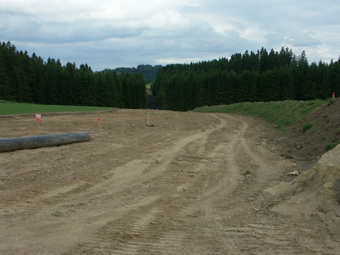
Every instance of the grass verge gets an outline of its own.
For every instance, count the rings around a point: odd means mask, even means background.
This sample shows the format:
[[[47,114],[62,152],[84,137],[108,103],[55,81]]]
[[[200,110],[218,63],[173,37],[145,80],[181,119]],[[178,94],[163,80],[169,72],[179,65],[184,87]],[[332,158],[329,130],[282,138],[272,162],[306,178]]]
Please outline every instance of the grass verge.
[[[74,106],[52,105],[46,105],[30,104],[26,103],[6,102],[0,101],[0,115],[19,114],[37,113],[58,112],[68,112],[87,111],[104,110],[108,109],[112,109],[112,107],[103,107],[81,106]]]
[[[247,102],[228,105],[213,106],[207,107],[209,106],[200,107],[193,110],[193,112],[210,112],[233,113],[240,113],[252,115],[262,118],[266,120],[275,124],[278,129],[284,130],[291,125],[296,121],[304,117],[318,107],[328,102],[328,100],[297,101],[289,100],[284,101],[270,102],[257,102],[253,103]]]

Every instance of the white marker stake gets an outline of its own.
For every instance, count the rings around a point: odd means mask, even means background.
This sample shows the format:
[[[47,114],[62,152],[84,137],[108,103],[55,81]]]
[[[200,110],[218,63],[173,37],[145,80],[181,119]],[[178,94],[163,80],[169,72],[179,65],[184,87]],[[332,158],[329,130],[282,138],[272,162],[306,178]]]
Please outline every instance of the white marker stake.
[[[35,117],[36,115],[37,123],[37,127],[39,130],[39,123],[41,118],[41,114],[36,114]]]

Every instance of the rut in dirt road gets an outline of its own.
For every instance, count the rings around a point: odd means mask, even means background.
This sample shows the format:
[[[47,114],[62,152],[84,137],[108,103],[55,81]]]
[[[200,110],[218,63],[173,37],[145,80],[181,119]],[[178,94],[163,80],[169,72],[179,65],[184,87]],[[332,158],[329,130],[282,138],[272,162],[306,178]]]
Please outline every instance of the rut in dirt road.
[[[174,145],[157,151],[153,156],[157,160],[149,163],[136,162],[135,177],[139,180],[138,185],[142,184],[147,187],[143,193],[147,196],[151,194],[157,194],[159,198],[151,200],[149,204],[140,205],[114,221],[108,222],[95,233],[93,241],[85,243],[79,249],[95,253],[112,251],[116,254],[188,254],[193,252],[197,254],[226,254],[232,246],[234,251],[242,251],[223,236],[224,225],[218,221],[222,216],[219,207],[228,205],[225,201],[229,200],[242,186],[243,167],[237,163],[241,160],[245,162],[252,161],[253,167],[257,167],[259,159],[253,154],[245,141],[244,134],[248,127],[247,123],[234,117],[222,118],[216,115],[211,115],[216,119],[214,127],[174,141]],[[134,168],[129,163],[120,167],[113,177],[115,179],[125,180],[123,174]],[[131,179],[128,184],[123,181],[125,188],[129,187],[130,197],[137,196],[134,190],[138,192],[141,188],[134,185],[136,179]],[[113,180],[106,180],[107,183],[113,184]],[[97,185],[102,186],[103,182]]]
[[[99,230],[101,232],[94,234],[97,236],[92,242],[84,244],[83,249],[93,252],[107,252],[114,251],[115,254],[135,254],[139,252],[145,252],[158,253],[166,251],[169,253],[180,254],[187,245],[192,249],[190,234],[192,226],[185,224],[187,216],[190,212],[187,208],[187,204],[195,201],[201,192],[204,184],[202,182],[206,179],[204,173],[209,165],[214,162],[223,161],[223,159],[214,159],[210,156],[206,156],[205,149],[209,137],[215,132],[225,127],[225,120],[215,117],[221,122],[218,126],[208,130],[188,136],[179,140],[175,141],[173,146],[159,150],[152,156],[157,160],[146,164],[140,162],[136,162],[136,168],[131,167],[130,162],[120,167],[113,177],[122,180],[125,178],[116,175],[121,172],[122,176],[127,172],[134,168],[137,175],[134,176],[148,188],[145,194],[153,194],[157,193],[159,197],[148,204],[141,205],[133,210],[124,217],[109,223]],[[123,184],[131,190],[139,190],[140,188],[133,185],[136,179],[131,179],[130,183],[118,182]],[[103,245],[99,245],[99,240],[103,240],[105,236],[116,237],[116,242],[105,240]],[[112,180],[107,180],[108,185],[112,184]],[[195,153],[197,148],[199,148],[199,153]],[[98,186],[102,187],[104,183],[100,183]],[[211,153],[216,153],[219,151],[214,151]]]

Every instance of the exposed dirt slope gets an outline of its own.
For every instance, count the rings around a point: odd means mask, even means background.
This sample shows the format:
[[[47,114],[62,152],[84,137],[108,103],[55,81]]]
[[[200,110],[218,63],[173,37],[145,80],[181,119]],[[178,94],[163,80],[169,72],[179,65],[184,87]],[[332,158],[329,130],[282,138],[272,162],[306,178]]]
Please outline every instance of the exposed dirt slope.
[[[298,122],[290,129],[288,133],[293,139],[290,140],[288,145],[290,150],[288,154],[293,155],[301,156],[307,159],[311,159],[320,158],[326,151],[327,145],[335,144],[340,142],[340,100],[336,99],[331,99],[329,103],[323,106],[318,108],[311,113],[305,118]],[[313,126],[304,133],[302,132],[303,126],[307,123],[311,123]]]
[[[283,189],[275,188],[281,181],[288,182],[295,178],[284,175],[288,170],[300,170],[317,162],[305,162],[281,156],[289,149],[288,139],[264,122],[250,117],[222,114],[183,113],[162,111],[150,111],[150,123],[153,127],[146,127],[147,112],[142,110],[117,110],[103,113],[43,115],[39,130],[33,116],[14,116],[0,119],[1,138],[57,133],[89,131],[93,137],[90,142],[61,146],[18,151],[0,154],[0,254],[336,254],[340,249],[340,211],[335,189],[340,181],[328,182],[328,166],[338,153],[338,149],[326,154],[312,174],[306,172]],[[310,201],[307,192],[313,191],[315,186],[317,190]],[[336,168],[332,170],[332,179],[337,177]],[[295,196],[308,197],[304,200],[298,200]],[[101,119],[100,136],[97,121]]]
[[[338,207],[340,202],[340,146],[337,147],[323,155],[316,165],[316,166],[304,172],[290,183],[282,182],[278,185],[267,189],[267,191],[275,195],[281,195],[284,201],[278,204],[275,210],[291,214],[296,214],[302,211],[305,212],[315,213],[315,211],[330,212],[329,208]]]

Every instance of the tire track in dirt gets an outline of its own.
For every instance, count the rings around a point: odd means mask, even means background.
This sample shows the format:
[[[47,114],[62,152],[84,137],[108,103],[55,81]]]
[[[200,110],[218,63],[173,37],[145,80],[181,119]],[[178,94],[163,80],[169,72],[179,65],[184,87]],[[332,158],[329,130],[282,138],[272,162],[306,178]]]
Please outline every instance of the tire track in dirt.
[[[239,251],[233,242],[223,237],[223,226],[218,220],[221,216],[216,211],[216,205],[225,204],[236,191],[241,180],[241,170],[238,165],[236,154],[238,153],[237,148],[248,126],[244,122],[237,118],[226,117],[226,115],[220,116],[214,115],[214,117],[219,119],[223,123],[220,132],[225,130],[229,123],[233,122],[233,124],[239,128],[235,129],[224,138],[218,134],[216,142],[212,136],[209,140],[211,144],[210,149],[204,152],[212,160],[204,166],[208,174],[201,176],[199,192],[197,198],[194,203],[181,212],[184,218],[187,215],[194,215],[199,218],[204,222],[210,222],[210,228],[202,227],[199,234],[195,234],[197,239],[202,239],[204,244],[199,248],[195,247],[198,254],[210,253],[201,247],[206,247],[213,243],[215,248],[214,254],[225,254],[231,250],[234,252]],[[214,238],[204,238],[201,236],[214,236]],[[200,222],[195,223],[200,226]]]
[[[202,191],[207,192],[203,186],[208,174],[203,174],[191,182],[186,179],[184,184],[177,179],[168,183],[169,188],[173,188],[175,184],[177,189],[173,189],[172,196],[162,197],[146,207],[149,209],[138,210],[131,215],[128,220],[121,220],[107,224],[94,243],[86,244],[82,248],[86,247],[92,252],[103,252],[102,246],[98,244],[98,240],[103,239],[103,236],[111,236],[111,241],[115,239],[105,250],[107,252],[114,250],[115,254],[133,254],[140,253],[157,254],[163,252],[170,254],[182,254],[185,247],[194,248],[190,240],[193,238],[189,234],[192,227],[185,224],[188,217],[196,218],[196,211],[190,212],[190,204],[196,204],[197,200],[204,201],[216,196],[220,189],[226,187],[227,176],[233,173],[230,171],[222,174],[226,176],[218,183],[218,189],[213,188],[205,197],[200,198],[197,196],[202,196]],[[201,134],[190,136],[181,140],[179,143],[167,150],[166,154],[169,158],[160,162],[165,173],[186,163],[190,168],[196,171],[189,171],[193,176],[210,167],[211,163],[221,164],[226,164],[225,160],[216,158],[219,153],[222,157],[226,154],[231,155],[238,138],[246,129],[242,129],[228,140],[233,141],[226,146],[218,146],[206,157],[201,157],[202,150],[198,150],[198,155],[187,155],[182,152],[187,152],[186,147],[195,147],[197,144],[205,146],[208,139],[212,134],[225,126],[228,123],[223,119],[213,115],[221,123],[213,129],[205,131],[203,136]],[[234,171],[236,176],[237,168],[234,167],[234,158],[231,158],[228,167]],[[171,214],[173,224],[169,224],[169,218],[164,222],[164,215]],[[181,201],[185,196],[188,198],[184,207]],[[191,192],[187,195],[183,195],[183,190]],[[209,184],[209,188],[217,186],[213,184]],[[161,177],[154,177],[155,182]],[[227,152],[222,151],[227,147]],[[172,192],[165,192],[166,195]],[[222,199],[219,195],[217,199]],[[203,252],[202,248],[198,251]],[[144,179],[150,179],[150,177]]]
[[[171,184],[175,181],[171,178],[164,178],[163,176],[172,175],[171,172],[175,164],[181,161],[182,152],[189,144],[195,144],[204,145],[207,137],[217,130],[223,127],[226,122],[219,118],[220,123],[216,126],[199,133],[195,133],[186,137],[177,140],[173,146],[157,151],[150,161],[140,160],[134,160],[112,170],[113,175],[108,179],[87,190],[91,193],[100,195],[105,191],[108,196],[114,194],[116,195],[128,188],[133,191],[135,180],[147,184],[151,179],[153,183],[158,182],[162,185],[166,184],[168,189],[172,189],[172,191],[159,192],[161,197],[150,204],[140,205],[133,210],[127,213],[126,217],[119,218],[119,220],[113,221],[101,219],[101,224],[100,231],[93,233],[94,237],[93,241],[87,242],[81,245],[81,250],[86,250],[96,253],[106,252],[108,253],[113,250],[115,254],[133,254],[147,252],[158,253],[164,250],[164,246],[169,246],[168,253],[175,254],[179,254],[183,248],[182,243],[189,242],[186,231],[177,228],[183,228],[180,219],[176,219],[180,222],[171,227],[167,221],[164,222],[164,215],[172,214],[175,219],[180,211],[181,205],[177,205],[177,201],[183,191],[184,186],[175,188]],[[134,179],[129,179],[130,174],[132,168],[134,172]],[[164,197],[162,194],[168,194],[172,194]],[[92,235],[89,231],[85,235]],[[99,240],[104,240],[102,245]],[[188,186],[187,182],[182,184]],[[76,252],[78,248],[70,253]]]
[[[162,214],[169,213],[166,208],[160,207],[158,202],[145,208],[141,208],[134,212],[128,214],[129,219],[127,221],[125,218],[117,221],[111,222],[107,224],[94,234],[95,238],[90,243],[86,243],[82,245],[81,249],[89,252],[98,253],[129,254],[159,254],[165,251],[171,254],[176,254],[180,253],[182,246],[180,245],[186,238],[185,230],[177,229],[170,230],[174,227],[162,223]],[[178,228],[184,228],[179,226],[178,226]]]
[[[155,223],[151,225],[151,230],[148,229],[140,235],[146,238],[141,241],[129,243],[127,251],[123,248],[126,244],[122,245],[120,251],[124,254],[132,254],[135,252],[147,252],[156,253],[165,252],[171,254],[178,254],[183,253],[183,249],[188,246],[195,249],[195,245],[191,245],[192,236],[187,234],[191,232],[192,225],[185,227],[188,216],[194,218],[201,213],[197,211],[197,201],[204,203],[209,200],[209,206],[203,206],[210,209],[212,203],[216,200],[221,200],[226,193],[230,193],[237,185],[236,177],[239,175],[237,165],[235,168],[235,163],[233,155],[234,147],[246,129],[246,125],[227,139],[225,144],[220,145],[219,136],[217,140],[218,145],[209,153],[204,150],[197,150],[198,148],[206,147],[209,139],[227,125],[227,121],[215,115],[211,115],[218,119],[219,123],[213,130],[205,131],[204,136],[194,139],[189,138],[182,141],[181,146],[171,152],[181,153],[176,162],[172,162],[176,168],[185,165],[180,163],[188,163],[188,167],[196,171],[190,171],[192,178],[196,175],[198,179],[191,182],[184,178],[185,183],[179,183],[179,180],[174,181],[173,185],[177,185],[175,190],[178,192],[173,192],[172,198],[167,198],[163,208],[175,218],[178,223],[173,226],[174,230],[169,227],[169,221],[162,227],[166,232],[157,231],[158,243],[147,233],[154,231],[153,225],[162,226],[161,222],[154,218]],[[221,172],[218,176],[217,183],[209,183],[204,188],[205,179],[209,179],[209,175],[216,175],[217,171]],[[187,199],[185,207],[174,199],[183,199],[183,190],[187,191]],[[230,179],[234,179],[233,187],[228,186]],[[172,248],[165,249],[164,243],[170,244]],[[202,252],[210,252],[200,247],[197,251]],[[222,197],[220,193],[221,188],[225,190]],[[220,249],[216,254],[223,253],[224,249]],[[190,205],[194,205],[195,210],[191,211]],[[146,240],[154,240],[152,244],[146,242]],[[222,158],[228,155],[228,162]],[[178,229],[180,225],[184,229],[180,232]],[[226,240],[220,240],[220,246],[224,248],[222,241]],[[204,174],[203,170],[211,169]],[[190,152],[190,155],[183,154],[183,150],[185,153]],[[210,213],[205,209],[201,212]],[[190,148],[197,148],[191,152],[190,149]],[[204,157],[199,155],[209,155]],[[163,212],[158,211],[159,215]],[[144,247],[137,250],[140,246]],[[222,166],[224,170],[220,171]],[[198,173],[202,173],[199,177]],[[157,200],[157,204],[161,203]],[[211,164],[215,165],[212,168]]]
[[[215,146],[209,154],[209,151],[205,152],[213,159],[220,158],[224,158],[224,161],[216,162],[214,167],[219,174],[214,177],[218,176],[218,183],[214,185],[207,185],[214,188],[211,190],[205,190],[203,199],[208,199],[208,197],[212,197],[214,199],[221,188],[228,189],[228,191],[224,190],[225,193],[231,192],[235,189],[238,184],[239,180],[240,174],[237,164],[235,160],[235,147],[239,142],[247,127],[243,122],[241,125],[236,125],[240,128],[226,138],[228,139],[224,141],[219,141],[217,146]],[[223,118],[219,118],[225,126],[227,122]],[[241,123],[239,120],[234,118],[235,124]],[[229,181],[233,179],[233,182]],[[217,117],[216,115],[213,116]]]
[[[198,211],[203,211],[204,218],[203,222],[210,222],[209,228],[202,228],[203,236],[211,236],[210,229],[214,229],[214,238],[210,242],[215,242],[215,246],[220,248],[222,254],[231,253],[236,253],[271,254],[271,251],[276,250],[284,254],[291,254],[295,252],[302,253],[312,249],[306,246],[305,240],[295,239],[292,244],[292,238],[286,233],[290,231],[290,226],[284,218],[277,219],[276,214],[273,215],[268,212],[266,202],[261,203],[261,199],[253,196],[262,196],[264,185],[268,185],[273,177],[273,173],[277,175],[278,169],[285,169],[287,163],[276,156],[276,160],[268,161],[270,153],[262,148],[253,149],[254,141],[251,142],[245,138],[245,133],[248,132],[249,127],[248,123],[240,118],[236,118],[232,116],[228,116],[228,118],[238,122],[239,130],[231,139],[232,142],[226,145],[223,143],[219,144],[212,153],[215,159],[219,153],[224,152],[228,155],[228,161],[223,165],[220,161],[219,172],[228,172],[224,180],[222,176],[213,189],[199,197],[199,204],[193,204],[191,214],[193,214]],[[256,217],[252,216],[252,221],[257,223],[248,224],[245,216],[243,220],[238,219],[238,225],[233,224],[233,228],[224,222],[230,222],[222,217],[227,209],[229,217],[238,218],[243,218],[241,214],[250,214],[250,211],[254,211],[253,200],[260,200],[255,204],[260,208],[265,205],[262,212]],[[244,182],[247,177],[242,175],[246,170],[250,170],[252,177],[252,186]],[[324,254],[330,254],[331,249],[324,245]],[[301,235],[308,235],[308,230],[301,230]],[[236,155],[242,155],[242,160],[240,160],[240,156]],[[230,185],[229,179],[233,180]],[[261,210],[255,207],[256,211]]]
[[[249,127],[248,123],[240,118],[229,116],[222,116],[230,122],[234,122],[238,127],[237,131],[230,135],[227,140],[221,142],[209,150],[210,154],[206,151],[207,158],[213,159],[210,166],[206,165],[205,168],[210,167],[209,175],[202,176],[202,182],[205,185],[201,187],[202,192],[198,194],[197,201],[185,209],[182,213],[183,217],[186,215],[203,215],[203,222],[210,222],[210,228],[214,229],[214,237],[212,241],[222,254],[230,252],[239,253],[246,251],[253,251],[255,247],[260,251],[263,241],[257,237],[267,238],[269,241],[274,231],[277,239],[282,240],[281,246],[290,241],[274,226],[259,224],[259,228],[255,226],[244,228],[245,227],[235,228],[238,233],[242,233],[242,239],[231,238],[222,219],[225,210],[227,209],[230,215],[239,215],[246,211],[253,209],[253,205],[249,205],[249,201],[242,201],[246,198],[248,193],[253,198],[253,189],[246,191],[244,181],[244,172],[248,169],[252,171],[254,181],[258,184],[264,182],[269,178],[262,178],[262,175],[268,175],[272,167],[266,165],[266,158],[254,153],[245,138],[245,134]],[[207,236],[211,235],[210,229],[204,228],[201,231]],[[259,176],[258,178],[252,170],[258,169]],[[261,186],[257,185],[257,191],[261,190]],[[271,228],[272,232],[268,232],[269,228]],[[240,203],[245,205],[240,207]],[[262,227],[263,230],[258,230]]]
[[[76,235],[85,237],[94,236],[92,241],[79,245],[71,254],[81,250],[96,253],[110,253],[113,249],[117,254],[158,253],[164,250],[168,253],[175,254],[183,253],[184,246],[199,252],[209,252],[209,249],[192,245],[193,236],[188,234],[192,231],[192,226],[184,224],[188,217],[194,219],[201,214],[208,215],[213,212],[206,209],[223,199],[237,187],[239,176],[238,167],[235,161],[235,148],[241,137],[245,132],[246,126],[237,119],[232,119],[240,129],[228,133],[228,137],[223,138],[221,144],[221,132],[225,130],[228,121],[212,113],[212,116],[218,121],[214,127],[178,140],[174,145],[156,152],[150,160],[135,159],[109,171],[105,180],[91,187],[87,188],[85,193],[77,194],[79,203],[95,203],[97,207],[103,207],[103,204],[97,201],[106,201],[110,198],[120,198],[126,194],[129,198],[125,200],[125,210],[121,208],[124,213],[116,214],[112,206],[112,215],[101,213],[97,210],[92,210],[93,218],[85,217],[90,212],[77,212],[77,218],[84,218],[84,228],[78,228]],[[146,183],[150,180],[160,183],[159,189],[167,187],[165,191],[161,191],[158,197],[136,202],[129,193],[132,189],[141,190],[139,186],[133,185],[136,180]],[[52,190],[42,196],[43,198],[66,196],[65,204],[68,200],[73,201],[72,192],[76,187],[72,185]],[[220,240],[218,245],[214,239],[215,245],[223,247],[225,240]],[[172,219],[165,220],[162,216],[172,214]],[[198,207],[203,209],[197,210],[197,200],[203,205]],[[183,168],[185,173],[179,172],[177,168]],[[164,175],[173,177],[162,180]],[[183,181],[171,173],[183,177]],[[92,222],[90,226],[86,225],[86,221]],[[132,170],[135,178],[130,178]],[[186,206],[182,205],[185,198]],[[211,215],[206,220],[211,221]],[[107,207],[102,211],[109,211]],[[118,220],[112,221],[112,217]],[[231,184],[230,179],[234,179]]]
[[[247,190],[248,186],[244,186],[244,173],[248,168],[252,173],[256,182],[260,179],[254,174],[253,169],[263,169],[265,165],[262,158],[252,152],[245,137],[245,133],[247,132],[249,127],[248,123],[240,118],[237,118],[233,116],[228,116],[228,119],[238,123],[238,127],[237,134],[230,138],[231,142],[226,145],[222,143],[215,149],[218,151],[223,151],[227,153],[228,159],[226,166],[229,170],[227,175],[221,183],[223,185],[217,185],[214,193],[209,194],[211,197],[203,198],[207,203],[203,208],[212,208],[208,215],[207,212],[207,222],[209,220],[215,224],[215,238],[220,241],[220,244],[224,244],[228,246],[224,251],[229,253],[232,250],[237,253],[247,252],[251,252],[255,250],[261,250],[262,241],[264,236],[258,234],[259,230],[255,231],[251,228],[235,228],[235,231],[240,231],[236,233],[244,233],[241,238],[235,238],[234,234],[232,239],[226,232],[225,225],[222,219],[223,212],[226,208],[230,215],[240,215],[245,211],[249,210],[249,203],[242,200],[248,196],[245,193],[251,193],[251,191]],[[267,229],[266,234],[271,235]],[[215,206],[219,204],[220,208]],[[257,190],[261,187],[257,186]],[[266,228],[266,224],[263,228]],[[251,164],[251,169],[249,168]]]

